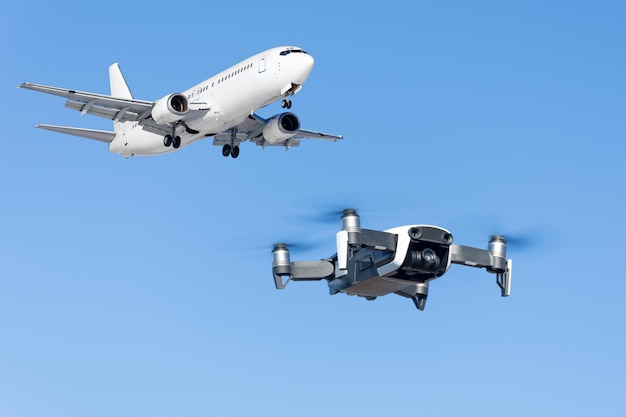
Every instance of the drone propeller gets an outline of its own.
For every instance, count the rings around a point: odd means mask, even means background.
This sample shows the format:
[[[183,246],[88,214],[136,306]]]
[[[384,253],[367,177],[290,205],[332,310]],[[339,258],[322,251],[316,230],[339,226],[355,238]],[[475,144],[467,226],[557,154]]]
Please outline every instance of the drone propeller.
[[[507,247],[513,250],[521,250],[523,251],[537,248],[540,243],[537,236],[530,234],[503,234],[504,237],[507,244]]]
[[[330,227],[335,231],[341,224],[341,219],[347,210],[354,210],[360,218],[362,226],[370,229],[383,230],[388,229],[403,224],[410,223],[412,217],[405,214],[397,214],[397,208],[388,210],[382,209],[377,209],[369,207],[364,209],[357,205],[352,204],[340,205],[334,204],[315,211],[314,213],[298,215],[304,217],[303,221],[326,227]]]
[[[307,241],[303,239],[282,239],[264,239],[264,243],[253,244],[247,248],[248,253],[258,256],[266,257],[268,253],[271,253],[275,246],[279,244],[285,246],[292,254],[295,253],[297,257],[301,254],[306,254],[317,249],[323,248],[326,242],[319,239],[311,241]]]
[[[275,245],[280,244],[285,245],[290,251],[299,252],[307,252],[317,248],[321,246],[321,242],[315,243],[308,242],[308,243],[303,242],[299,241],[282,241],[278,242],[274,242],[270,247],[271,250]]]
[[[314,214],[306,217],[311,221],[317,223],[329,224],[338,225],[343,214],[345,210],[351,207],[353,207],[350,205],[340,206],[336,206],[330,207],[320,210]],[[360,213],[359,209],[353,208],[358,213]]]
[[[560,234],[553,226],[537,224],[532,225],[524,224],[524,220],[516,219],[515,224],[498,214],[486,213],[470,213],[437,222],[452,232],[455,238],[455,243],[480,247],[493,235],[500,235],[504,236],[509,250],[517,253],[522,252],[535,252],[544,250],[548,246],[552,247],[559,239]]]
[[[505,238],[507,243],[507,247],[513,251],[518,252],[533,252],[533,254],[542,253],[550,253],[559,247],[563,237],[560,231],[549,225],[536,225],[532,226],[527,226],[515,232],[507,233],[501,233]]]

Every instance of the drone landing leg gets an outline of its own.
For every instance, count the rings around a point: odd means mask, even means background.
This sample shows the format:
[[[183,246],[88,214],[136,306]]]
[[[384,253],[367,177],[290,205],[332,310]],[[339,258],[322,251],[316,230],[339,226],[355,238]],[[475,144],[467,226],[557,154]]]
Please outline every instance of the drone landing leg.
[[[410,297],[413,301],[416,307],[421,311],[425,310],[426,296],[421,295],[417,295],[417,296]]]

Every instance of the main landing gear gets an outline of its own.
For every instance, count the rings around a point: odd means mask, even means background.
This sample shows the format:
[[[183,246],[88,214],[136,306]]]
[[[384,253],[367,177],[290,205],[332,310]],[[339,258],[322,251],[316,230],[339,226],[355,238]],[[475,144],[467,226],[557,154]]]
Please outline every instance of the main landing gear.
[[[237,127],[233,127],[230,131],[231,140],[230,138],[230,144],[225,144],[222,149],[222,156],[227,157],[230,155],[233,159],[238,157],[240,152],[239,146],[235,144],[237,136]]]
[[[181,140],[180,136],[174,136],[167,134],[169,135],[165,135],[163,143],[165,147],[173,146],[173,148],[177,149],[179,148],[181,144]]]
[[[281,107],[284,108],[290,109],[292,105],[292,103],[290,99],[286,98],[284,98],[281,103]]]
[[[228,144],[225,144],[222,149],[222,154],[224,157],[228,157],[229,155],[233,158],[237,158],[239,155],[240,151],[239,146],[236,145],[232,146]]]

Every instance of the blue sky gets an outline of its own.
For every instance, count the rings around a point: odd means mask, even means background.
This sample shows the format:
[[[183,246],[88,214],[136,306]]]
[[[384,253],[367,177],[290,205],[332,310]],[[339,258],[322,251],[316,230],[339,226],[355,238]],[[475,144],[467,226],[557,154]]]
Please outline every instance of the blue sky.
[[[0,51],[5,127],[0,164],[0,415],[14,417],[237,416],[452,415],[617,416],[623,414],[626,365],[623,255],[625,162],[626,6],[619,1],[492,1],[388,2],[357,6],[323,1],[303,5],[295,2],[124,2],[48,2],[11,0],[3,2]],[[184,89],[265,48],[288,44],[301,46],[317,59],[314,70],[292,106],[306,128],[345,135],[340,143],[309,141],[288,152],[245,144],[237,161],[225,157],[206,140],[167,156],[125,159],[109,152],[103,144],[32,128],[39,122],[110,130],[110,122],[63,108],[63,99],[14,88],[25,81],[108,94],[108,65],[118,61],[135,96],[149,101]],[[431,286],[426,311],[418,312],[409,300],[393,295],[371,302],[341,294],[330,297],[324,282],[290,284],[283,292],[273,289],[269,246],[286,238],[320,243],[314,250],[291,255],[293,260],[319,259],[331,255],[338,225],[312,221],[318,211],[347,206],[359,207],[363,227],[379,229],[414,223],[436,224],[451,230],[457,243],[483,247],[492,232],[532,235],[534,248],[508,251],[516,265],[511,298],[501,298],[492,276],[480,270],[455,266]],[[282,110],[275,103],[257,112],[266,118]]]

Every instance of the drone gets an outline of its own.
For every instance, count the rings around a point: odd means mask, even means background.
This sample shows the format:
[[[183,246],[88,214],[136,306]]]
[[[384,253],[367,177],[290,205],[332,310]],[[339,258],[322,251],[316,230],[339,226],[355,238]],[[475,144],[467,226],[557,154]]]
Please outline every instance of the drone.
[[[512,272],[512,259],[506,259],[507,243],[503,235],[492,235],[486,249],[453,244],[453,236],[447,229],[430,225],[406,225],[382,231],[361,228],[359,216],[355,208],[343,209],[341,217],[341,229],[336,235],[337,252],[329,258],[315,261],[291,262],[288,245],[284,243],[274,243],[272,251],[272,270],[276,289],[284,289],[289,281],[310,281],[327,280],[330,295],[341,293],[359,296],[371,301],[381,296],[394,293],[412,300],[418,310],[424,310],[430,282],[443,276],[453,263],[478,268],[485,268],[487,272],[495,274],[497,284],[500,288],[502,297],[510,296]]]

